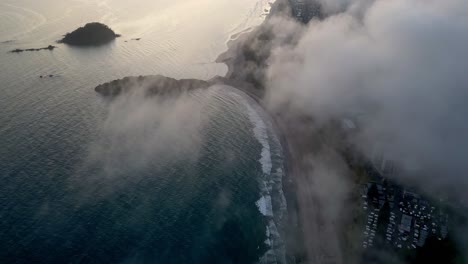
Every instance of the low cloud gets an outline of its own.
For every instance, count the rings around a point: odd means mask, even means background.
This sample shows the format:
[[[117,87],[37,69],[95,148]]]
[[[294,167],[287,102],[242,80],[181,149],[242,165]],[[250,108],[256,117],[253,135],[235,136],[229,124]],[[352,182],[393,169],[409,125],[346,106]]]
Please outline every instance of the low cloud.
[[[332,121],[351,117],[358,126],[358,133],[353,142],[365,156],[371,158],[376,150],[395,162],[401,169],[401,173],[396,174],[394,180],[433,194],[435,198],[448,195],[455,200],[468,202],[468,178],[465,174],[468,169],[468,138],[468,107],[465,102],[468,94],[468,2],[464,0],[435,1],[405,0],[386,1],[382,0],[319,0],[325,16],[324,20],[312,20],[307,26],[296,24],[296,30],[291,30],[291,22],[276,22],[280,32],[287,23],[289,33],[296,32],[301,36],[295,36],[289,45],[279,45],[273,48],[266,74],[267,91],[266,100],[270,108],[279,112],[290,110],[289,115],[297,115],[288,127],[291,131],[309,129],[311,137],[317,136],[319,131]],[[320,256],[332,256],[332,261],[341,263],[339,246],[322,241],[337,238],[341,217],[337,212],[346,207],[346,196],[351,185],[345,182],[350,177],[345,169],[340,169],[344,162],[335,155],[327,155],[331,151],[314,150],[314,157],[302,157],[314,166],[302,166],[304,177],[298,177],[299,199],[303,221],[306,225],[305,236],[316,240],[306,241],[306,249],[310,258],[320,264]],[[312,117],[312,127],[303,119],[296,117]],[[322,211],[320,205],[332,209]],[[380,257],[387,259],[382,253],[375,253]],[[324,153],[328,162],[323,164]],[[322,219],[312,218],[318,214]]]
[[[185,92],[178,96],[160,98],[156,96],[148,96],[143,84],[130,89],[129,93],[124,96],[119,96],[109,102],[108,111],[95,141],[91,144],[85,161],[79,173],[80,178],[75,180],[91,193],[94,187],[102,195],[109,194],[129,184],[138,182],[145,174],[140,173],[156,168],[166,168],[181,162],[195,162],[198,158],[203,141],[202,130],[209,117],[204,114],[205,99],[210,97],[209,91],[201,91]],[[197,94],[205,92],[203,97]],[[85,173],[91,169],[92,173]]]
[[[437,1],[326,1],[325,5],[337,11],[345,11],[330,16],[323,21],[312,21],[295,47],[280,47],[275,50],[268,70],[269,102],[272,107],[287,104],[297,110],[312,115],[318,123],[337,118],[353,116],[359,118],[362,132],[357,141],[365,153],[371,153],[373,147],[379,144],[386,155],[410,172],[401,180],[409,180],[426,189],[442,191],[460,190],[459,195],[468,198],[464,191],[468,186],[468,178],[464,174],[468,168],[467,161],[468,141],[465,137],[468,133],[468,108],[464,100],[468,97],[468,76],[466,72],[468,65],[468,2],[461,0]]]

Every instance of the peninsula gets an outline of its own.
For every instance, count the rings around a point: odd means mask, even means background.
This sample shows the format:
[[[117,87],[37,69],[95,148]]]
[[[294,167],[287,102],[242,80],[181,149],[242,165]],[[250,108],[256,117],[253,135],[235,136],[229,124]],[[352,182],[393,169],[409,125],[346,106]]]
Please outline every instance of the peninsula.
[[[178,80],[168,77],[160,75],[154,75],[152,76],[124,77],[123,79],[116,80],[102,84],[96,87],[95,91],[101,95],[107,97],[115,97],[129,92],[134,89],[144,89],[145,94],[148,96],[156,95],[161,96],[175,96],[187,91],[200,88],[207,88],[212,84],[206,81],[193,79],[184,79]]]
[[[116,33],[106,25],[96,22],[92,22],[94,23],[89,23],[84,26],[79,28],[72,32],[65,35],[63,39],[58,41],[60,43],[64,43],[69,45],[78,46],[93,46],[102,45],[111,42],[116,38],[121,36]]]

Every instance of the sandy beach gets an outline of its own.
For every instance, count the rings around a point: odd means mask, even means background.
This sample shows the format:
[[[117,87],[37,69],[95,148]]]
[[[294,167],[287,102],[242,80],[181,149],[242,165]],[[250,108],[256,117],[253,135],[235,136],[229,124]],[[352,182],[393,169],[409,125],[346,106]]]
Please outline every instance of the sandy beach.
[[[315,169],[309,158],[317,155],[324,156],[331,160],[337,159],[336,154],[327,144],[320,132],[316,130],[312,120],[292,112],[287,107],[270,109],[264,99],[265,91],[264,72],[269,53],[257,54],[250,54],[249,45],[255,43],[272,48],[269,37],[263,35],[269,31],[268,19],[283,15],[288,15],[288,1],[279,0],[274,3],[270,13],[263,24],[247,33],[236,36],[236,40],[228,42],[229,49],[218,57],[217,62],[225,62],[228,67],[228,72],[225,78],[237,88],[245,92],[257,101],[268,113],[273,120],[274,126],[281,140],[285,159],[285,175],[283,181],[283,187],[288,206],[288,216],[285,233],[288,263],[342,263],[342,257],[340,252],[341,235],[337,231],[338,222],[327,222],[323,212],[327,210],[329,199],[328,194],[318,194],[316,190],[323,179],[315,179],[310,177],[311,172]],[[257,76],[252,76],[252,72],[256,72]]]

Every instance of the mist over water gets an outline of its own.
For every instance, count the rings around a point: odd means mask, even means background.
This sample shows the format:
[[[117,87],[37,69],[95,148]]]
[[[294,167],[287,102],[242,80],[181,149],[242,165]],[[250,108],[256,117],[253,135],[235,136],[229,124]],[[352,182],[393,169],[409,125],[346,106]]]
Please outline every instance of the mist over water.
[[[225,73],[227,67],[212,62],[226,47],[226,41],[233,35],[261,22],[267,1],[125,1],[7,1],[0,2],[0,81],[0,106],[2,110],[0,117],[0,241],[3,246],[0,252],[0,262],[5,263],[13,259],[20,263],[108,262],[113,263],[187,263],[228,263],[238,261],[245,263],[254,262],[266,252],[267,224],[256,203],[261,198],[262,163],[262,145],[254,135],[254,128],[244,103],[228,92],[230,88],[213,88],[184,95],[180,98],[167,101],[145,98],[137,94],[110,102],[98,96],[93,89],[96,85],[126,76],[160,74],[172,77],[208,79]],[[56,50],[17,54],[8,53],[11,49],[40,47],[52,44],[64,34],[93,20],[107,24],[123,37],[106,46],[90,48],[76,48],[60,44]],[[270,144],[273,172],[283,165],[273,140]]]

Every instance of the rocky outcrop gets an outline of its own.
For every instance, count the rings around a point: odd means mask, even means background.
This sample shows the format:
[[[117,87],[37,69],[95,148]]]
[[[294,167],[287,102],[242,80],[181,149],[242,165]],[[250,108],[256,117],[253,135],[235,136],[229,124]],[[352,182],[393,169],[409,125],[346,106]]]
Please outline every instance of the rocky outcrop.
[[[16,49],[9,52],[14,53],[19,53],[27,51],[34,51],[49,50],[51,51],[58,47],[51,45],[49,45],[49,46],[41,48],[37,48],[21,49]]]

